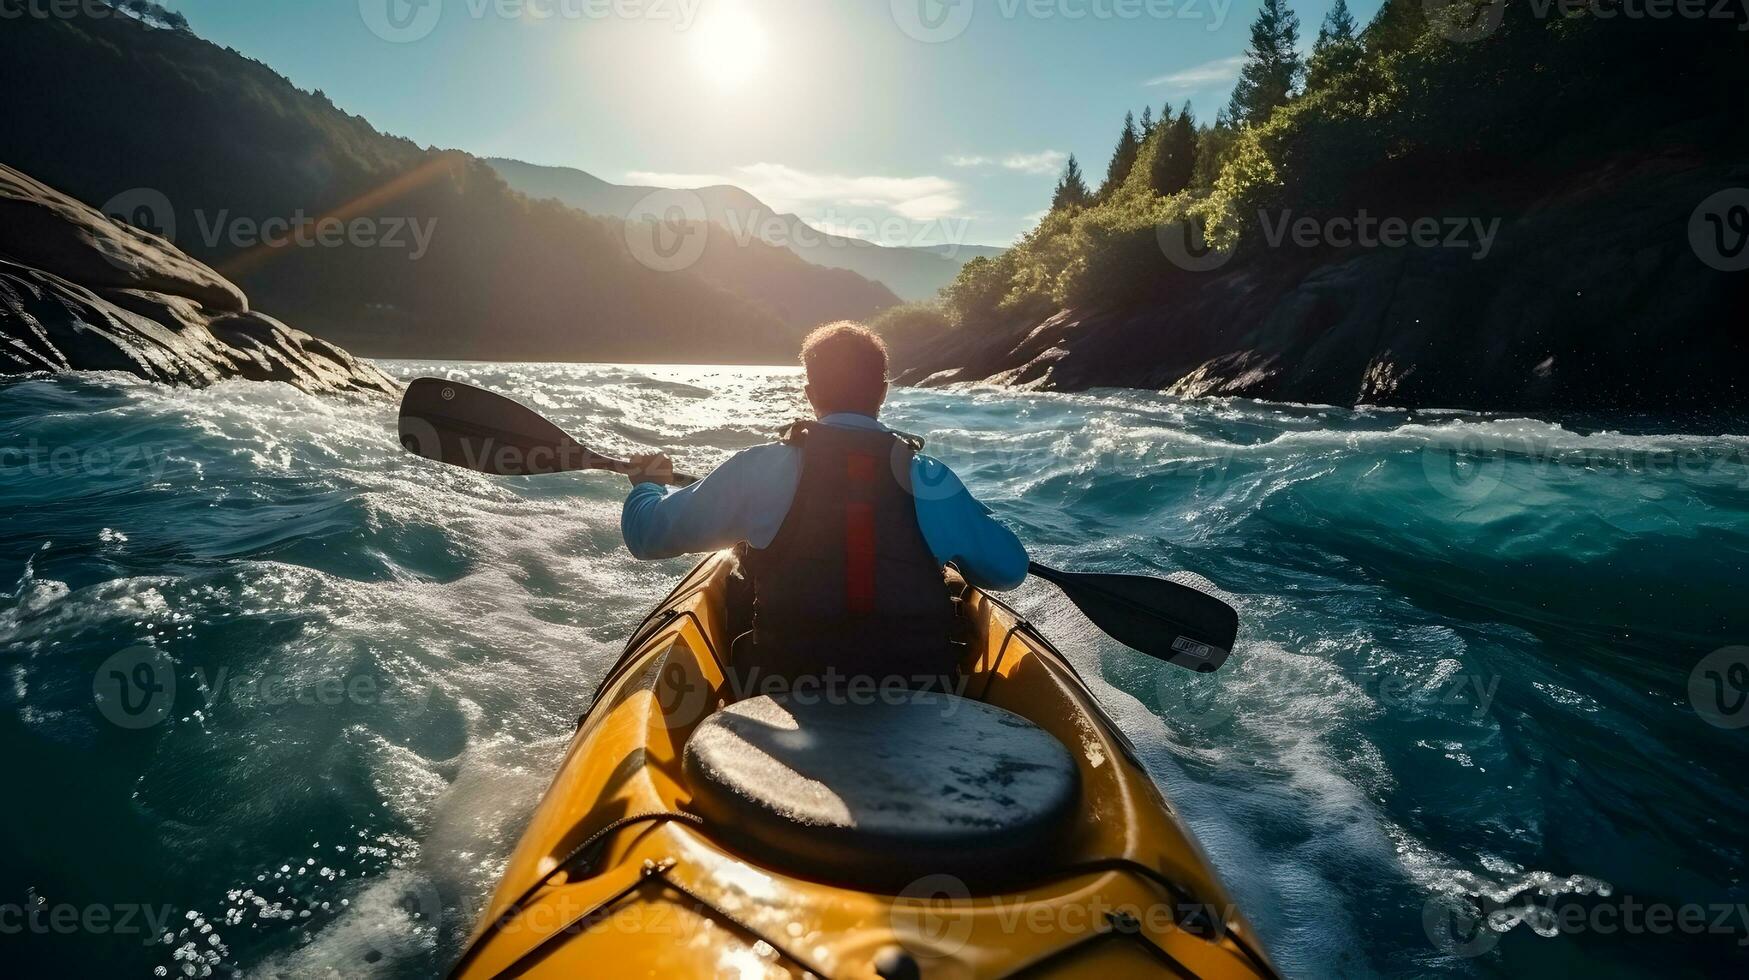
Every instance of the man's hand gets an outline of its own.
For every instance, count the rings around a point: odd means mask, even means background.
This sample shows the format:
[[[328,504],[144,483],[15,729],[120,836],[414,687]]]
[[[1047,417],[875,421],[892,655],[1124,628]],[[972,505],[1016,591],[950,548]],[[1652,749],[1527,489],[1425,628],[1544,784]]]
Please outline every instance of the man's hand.
[[[668,485],[674,472],[672,460],[664,453],[634,454],[629,458],[633,468],[626,476],[634,486],[647,482]]]

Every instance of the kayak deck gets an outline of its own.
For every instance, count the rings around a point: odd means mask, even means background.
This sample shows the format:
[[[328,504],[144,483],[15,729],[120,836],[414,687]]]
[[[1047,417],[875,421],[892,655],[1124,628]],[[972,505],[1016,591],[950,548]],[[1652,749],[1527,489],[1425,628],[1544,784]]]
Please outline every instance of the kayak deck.
[[[1079,772],[1079,799],[1058,846],[996,887],[919,868],[909,887],[871,891],[784,873],[739,854],[694,811],[681,760],[686,742],[699,722],[734,698],[724,672],[730,647],[723,586],[734,564],[725,552],[699,564],[634,635],[625,654],[604,680],[546,795],[533,816],[454,976],[515,976],[919,978],[949,980],[994,977],[1275,977],[1253,934],[1184,827],[1066,661],[1010,608],[974,589],[961,605],[971,639],[963,665],[964,695],[1032,720],[1066,746]]]

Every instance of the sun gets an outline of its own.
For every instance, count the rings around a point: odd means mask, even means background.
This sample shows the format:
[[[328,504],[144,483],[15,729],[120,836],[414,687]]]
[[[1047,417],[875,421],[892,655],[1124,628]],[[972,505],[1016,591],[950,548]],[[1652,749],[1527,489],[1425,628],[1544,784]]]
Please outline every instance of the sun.
[[[768,59],[769,41],[765,30],[756,17],[740,6],[720,7],[704,16],[691,29],[690,47],[695,66],[707,81],[718,87],[729,89],[739,88],[761,72]]]

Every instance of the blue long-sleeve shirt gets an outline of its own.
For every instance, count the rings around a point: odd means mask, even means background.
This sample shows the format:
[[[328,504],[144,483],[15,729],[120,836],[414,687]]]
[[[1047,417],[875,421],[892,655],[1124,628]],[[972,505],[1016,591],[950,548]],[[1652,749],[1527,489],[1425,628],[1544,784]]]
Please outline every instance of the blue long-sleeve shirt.
[[[800,481],[802,460],[800,448],[775,442],[741,451],[694,485],[671,492],[655,482],[637,484],[626,499],[622,514],[622,534],[629,550],[639,560],[653,560],[728,548],[744,540],[756,549],[769,546],[784,522]],[[917,518],[926,542],[939,562],[954,562],[971,584],[993,591],[1016,588],[1027,576],[1029,559],[1017,536],[990,516],[990,510],[973,498],[953,472],[940,461],[920,453],[914,456],[911,473]],[[820,420],[829,425],[890,432],[873,416],[837,412]]]

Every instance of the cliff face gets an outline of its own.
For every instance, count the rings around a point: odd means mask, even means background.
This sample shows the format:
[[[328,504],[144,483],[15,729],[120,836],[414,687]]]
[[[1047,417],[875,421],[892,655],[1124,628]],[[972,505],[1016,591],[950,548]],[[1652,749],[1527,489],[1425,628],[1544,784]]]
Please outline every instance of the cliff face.
[[[1716,166],[1665,157],[1573,176],[1560,192],[1510,209],[1484,258],[1471,249],[1437,247],[1307,252],[1288,245],[1237,256],[1218,271],[1183,275],[1172,302],[1138,310],[1066,310],[1046,320],[949,334],[905,357],[898,379],[911,385],[979,381],[1061,390],[1116,386],[1310,403],[1472,408],[1505,411],[1670,410],[1711,414],[1749,410],[1749,391],[1740,372],[1749,350],[1749,272],[1721,272],[1702,259],[1715,246],[1692,236],[1691,220],[1702,203],[1725,188],[1749,187],[1749,166]]]
[[[283,381],[310,392],[397,392],[399,384],[368,362],[359,360],[340,348],[253,311],[242,291],[211,269],[180,252],[162,238],[119,223],[9,167],[0,164],[0,374],[68,370],[117,370],[160,382],[203,385],[226,378]]]

